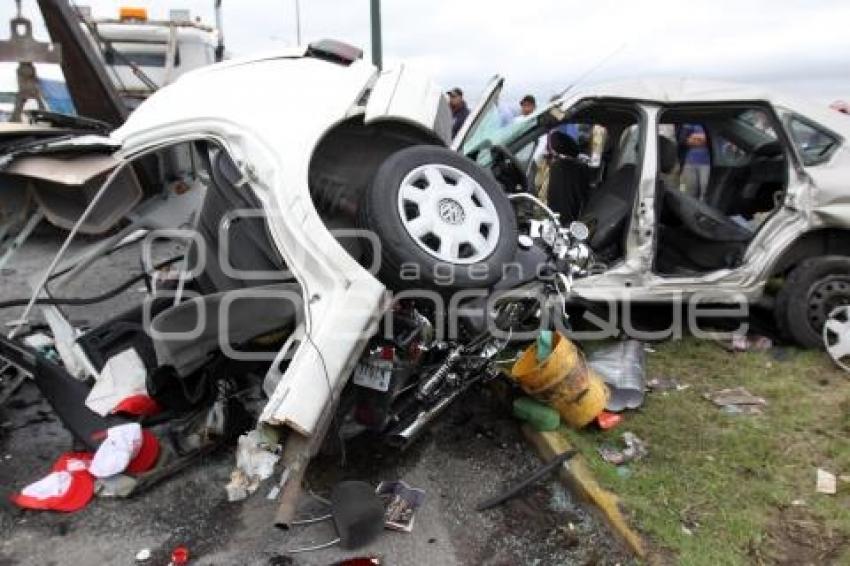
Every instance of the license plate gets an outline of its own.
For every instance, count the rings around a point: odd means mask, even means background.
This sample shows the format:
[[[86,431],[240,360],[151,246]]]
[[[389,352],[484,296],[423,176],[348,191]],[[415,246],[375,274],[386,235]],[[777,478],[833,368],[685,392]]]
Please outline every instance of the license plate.
[[[392,370],[393,366],[391,361],[375,361],[377,362],[361,363],[356,366],[353,377],[353,382],[357,385],[381,392],[387,392],[389,388],[392,375]]]

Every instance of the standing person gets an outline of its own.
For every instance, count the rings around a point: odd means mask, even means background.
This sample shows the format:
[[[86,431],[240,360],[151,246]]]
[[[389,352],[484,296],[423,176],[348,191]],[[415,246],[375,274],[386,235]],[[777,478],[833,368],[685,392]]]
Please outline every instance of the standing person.
[[[460,88],[456,87],[447,92],[449,104],[452,114],[453,121],[452,128],[452,137],[454,138],[463,125],[470,112],[463,96],[463,92]]]
[[[710,172],[710,154],[707,143],[707,137],[702,126],[695,124],[682,124],[678,132],[679,148],[681,164],[681,182],[684,186],[688,194],[700,200],[704,198],[708,184]]]
[[[526,117],[532,114],[536,109],[536,100],[534,96],[530,94],[527,94],[521,99],[520,104],[520,117]]]

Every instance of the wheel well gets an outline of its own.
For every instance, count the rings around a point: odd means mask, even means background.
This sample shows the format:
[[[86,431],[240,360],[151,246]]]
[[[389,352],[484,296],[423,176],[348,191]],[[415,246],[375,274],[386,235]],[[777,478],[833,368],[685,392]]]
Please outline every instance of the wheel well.
[[[356,218],[357,208],[365,190],[380,166],[391,154],[413,145],[444,145],[437,135],[422,128],[396,120],[386,120],[364,125],[362,114],[339,123],[326,133],[317,146],[309,165],[309,186],[314,205],[325,221],[332,220],[337,226],[347,218],[352,221]]]
[[[771,272],[771,276],[778,276],[786,274],[804,260],[814,257],[826,255],[837,255],[850,256],[850,230],[831,228],[806,233],[795,241],[782,255],[777,262]]]

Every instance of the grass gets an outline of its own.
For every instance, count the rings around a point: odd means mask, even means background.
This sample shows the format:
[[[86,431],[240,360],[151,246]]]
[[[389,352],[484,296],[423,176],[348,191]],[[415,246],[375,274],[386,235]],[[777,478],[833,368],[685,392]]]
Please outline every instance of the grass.
[[[850,474],[850,376],[834,367],[824,353],[788,350],[785,361],[776,360],[770,353],[728,353],[713,343],[690,339],[658,345],[656,352],[648,354],[648,377],[668,376],[690,386],[687,390],[648,394],[642,409],[626,413],[624,422],[611,431],[564,432],[584,454],[601,483],[622,497],[625,509],[666,562],[691,565],[802,563],[850,564],[850,484],[839,482],[839,493],[833,496],[815,493],[815,472],[818,466],[837,474]],[[740,385],[769,402],[762,416],[726,415],[703,397],[706,392]],[[629,465],[626,474],[601,460],[595,449],[605,443],[618,444],[624,431],[632,431],[649,444],[649,457]]]

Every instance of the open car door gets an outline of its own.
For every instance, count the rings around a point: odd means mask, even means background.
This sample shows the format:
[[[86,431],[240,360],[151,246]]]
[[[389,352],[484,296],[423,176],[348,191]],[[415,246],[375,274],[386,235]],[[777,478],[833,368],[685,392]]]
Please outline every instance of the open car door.
[[[451,144],[451,148],[456,151],[466,147],[470,147],[475,144],[476,140],[483,139],[488,133],[501,128],[505,125],[503,122],[504,118],[499,108],[499,99],[504,83],[504,78],[496,74],[487,85],[478,104],[468,117]]]

